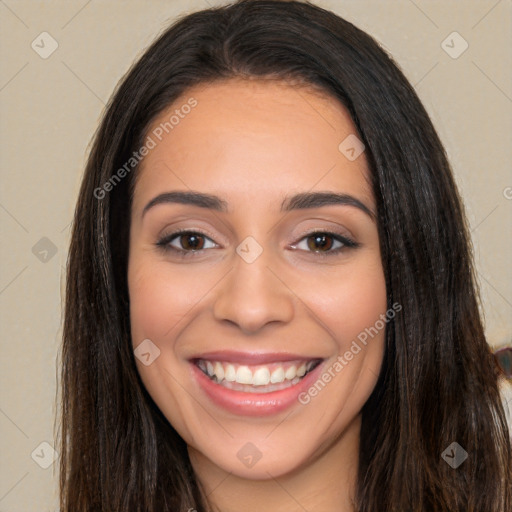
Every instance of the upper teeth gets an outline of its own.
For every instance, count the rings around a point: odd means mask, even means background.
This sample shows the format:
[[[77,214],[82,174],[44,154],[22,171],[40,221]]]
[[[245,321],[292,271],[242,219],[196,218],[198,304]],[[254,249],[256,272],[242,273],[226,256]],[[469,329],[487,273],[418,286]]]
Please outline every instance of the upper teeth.
[[[223,380],[256,386],[265,386],[269,384],[276,384],[285,382],[285,380],[291,381],[297,377],[303,377],[313,366],[315,361],[292,363],[277,363],[267,366],[263,365],[250,367],[246,365],[241,365],[225,362],[199,360],[198,365],[209,377],[214,378],[219,382]]]

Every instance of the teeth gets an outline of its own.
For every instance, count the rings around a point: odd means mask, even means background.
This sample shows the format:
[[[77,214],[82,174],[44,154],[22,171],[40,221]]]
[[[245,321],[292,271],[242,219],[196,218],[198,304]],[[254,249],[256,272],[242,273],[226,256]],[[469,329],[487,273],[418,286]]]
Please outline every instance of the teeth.
[[[265,385],[269,384],[270,380],[270,371],[266,368],[260,368],[255,371],[253,376],[252,379],[252,384],[256,386]]]
[[[280,383],[284,382],[285,378],[285,373],[283,368],[279,367],[271,374],[270,381],[272,383]]]
[[[242,384],[252,384],[253,378],[253,376],[251,370],[246,366],[240,366],[237,371],[236,374],[236,382]]]
[[[296,377],[297,373],[297,369],[295,365],[293,365],[287,369],[285,373],[285,377],[287,380],[291,380]]]
[[[214,373],[216,376],[219,382],[224,379],[225,375],[224,368],[220,362],[216,362],[214,368]]]
[[[284,383],[291,385],[296,383],[317,365],[318,360],[313,360],[299,364],[290,362],[281,364],[277,363],[273,363],[267,366],[260,366],[256,368],[251,368],[246,365],[238,365],[230,363],[223,363],[219,361],[211,361],[199,360],[197,364],[200,369],[213,380],[227,387],[232,387],[231,382],[233,385],[265,386],[273,391],[274,387]]]
[[[236,379],[236,372],[234,367],[231,363],[226,366],[224,377],[226,381],[230,382],[234,382]]]
[[[226,388],[249,393],[270,393],[276,391],[282,390],[295,385],[301,380],[297,377],[291,381],[287,381],[283,383],[277,384],[271,384],[264,386],[254,386],[249,385],[239,384],[235,382],[230,382],[224,381],[220,384]]]

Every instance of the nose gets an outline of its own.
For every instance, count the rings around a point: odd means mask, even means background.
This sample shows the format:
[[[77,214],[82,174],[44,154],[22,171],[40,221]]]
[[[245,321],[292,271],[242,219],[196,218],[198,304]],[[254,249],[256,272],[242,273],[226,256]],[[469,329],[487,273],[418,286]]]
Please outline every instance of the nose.
[[[213,310],[214,315],[217,320],[234,324],[246,334],[256,333],[270,323],[286,323],[291,321],[294,315],[294,297],[293,293],[278,275],[271,263],[265,255],[265,251],[254,262],[248,263],[238,256],[234,259],[234,267],[223,282],[222,286],[218,288]]]

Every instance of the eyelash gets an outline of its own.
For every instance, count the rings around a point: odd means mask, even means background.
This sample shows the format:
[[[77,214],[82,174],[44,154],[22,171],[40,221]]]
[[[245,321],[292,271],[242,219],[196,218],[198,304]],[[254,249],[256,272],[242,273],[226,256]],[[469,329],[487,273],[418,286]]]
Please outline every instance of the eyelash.
[[[156,242],[156,246],[160,248],[165,252],[173,252],[179,256],[185,258],[193,257],[199,253],[208,249],[190,250],[178,249],[170,245],[171,242],[183,235],[198,235],[207,238],[213,242],[209,236],[199,231],[185,229],[183,230],[179,230],[163,237]],[[316,235],[326,235],[341,243],[343,245],[337,249],[326,251],[306,251],[317,255],[322,258],[335,256],[345,250],[360,247],[359,243],[345,236],[327,231],[322,231],[318,230],[302,235],[298,242]],[[293,247],[298,244],[293,244]]]

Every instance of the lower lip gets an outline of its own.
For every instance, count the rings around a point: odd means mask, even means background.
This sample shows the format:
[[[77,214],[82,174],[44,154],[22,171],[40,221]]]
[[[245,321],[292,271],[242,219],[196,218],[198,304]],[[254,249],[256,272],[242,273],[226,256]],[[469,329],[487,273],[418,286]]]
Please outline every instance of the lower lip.
[[[191,363],[193,375],[199,386],[213,403],[235,414],[247,416],[255,416],[272,415],[277,414],[289,408],[294,404],[300,404],[297,397],[312,385],[315,381],[323,364],[319,364],[316,368],[307,374],[296,384],[285,389],[266,393],[251,393],[238,391],[227,388],[215,382],[206,376],[195,364]]]

